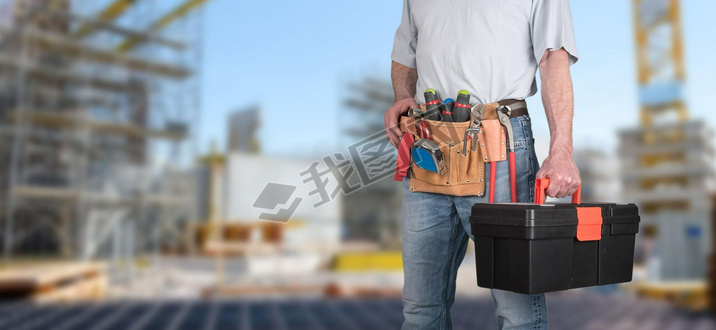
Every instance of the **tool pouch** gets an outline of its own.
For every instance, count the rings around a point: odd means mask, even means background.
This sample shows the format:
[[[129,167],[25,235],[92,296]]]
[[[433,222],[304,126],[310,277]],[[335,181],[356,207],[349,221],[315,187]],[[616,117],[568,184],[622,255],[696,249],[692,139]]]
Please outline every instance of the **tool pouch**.
[[[445,165],[445,171],[443,175],[422,169],[417,166],[411,166],[410,173],[410,191],[415,192],[421,192],[436,193],[457,196],[483,196],[485,192],[485,166],[480,147],[472,151],[470,141],[462,141],[465,130],[469,128],[471,122],[449,122],[425,120],[430,131],[431,139],[438,144],[442,152]],[[400,130],[417,136],[414,119],[403,115],[400,122]],[[468,143],[467,153],[463,154],[463,143]]]
[[[486,120],[482,122],[481,129],[478,135],[479,139],[478,143],[483,156],[484,162],[493,162],[506,160],[506,136],[504,127],[500,124],[499,120]]]

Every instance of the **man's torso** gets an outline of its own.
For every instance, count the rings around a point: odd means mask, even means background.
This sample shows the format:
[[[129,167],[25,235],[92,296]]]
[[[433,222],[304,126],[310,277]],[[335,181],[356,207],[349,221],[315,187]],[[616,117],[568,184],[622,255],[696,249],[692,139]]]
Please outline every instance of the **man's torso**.
[[[428,88],[435,88],[442,98],[455,97],[460,89],[465,89],[472,93],[472,102],[490,103],[505,99],[523,99],[535,93],[536,87],[534,79],[538,63],[534,58],[530,32],[531,0],[409,0],[412,18],[417,29],[416,61],[419,79],[417,86],[418,92],[416,96],[417,103],[424,103],[423,91]]]

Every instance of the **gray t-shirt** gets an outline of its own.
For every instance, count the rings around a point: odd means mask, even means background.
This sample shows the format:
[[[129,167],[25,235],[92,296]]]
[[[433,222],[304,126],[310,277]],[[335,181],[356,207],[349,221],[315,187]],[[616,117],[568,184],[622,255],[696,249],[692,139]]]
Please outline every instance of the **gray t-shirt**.
[[[506,99],[523,99],[536,93],[537,89],[535,76],[538,65],[546,49],[555,50],[563,48],[569,53],[572,65],[577,61],[577,52],[568,0],[404,0],[404,9],[401,23],[396,32],[392,60],[401,64],[418,70],[418,76],[416,102],[424,103],[423,91],[428,88],[435,88],[442,98],[456,98],[459,89],[467,89],[472,95],[472,102],[490,103]]]

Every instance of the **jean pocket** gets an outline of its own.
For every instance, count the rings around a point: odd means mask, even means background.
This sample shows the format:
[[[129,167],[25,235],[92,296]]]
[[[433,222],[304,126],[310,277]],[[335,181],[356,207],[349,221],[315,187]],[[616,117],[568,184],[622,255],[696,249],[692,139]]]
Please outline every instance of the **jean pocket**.
[[[517,117],[520,121],[521,124],[524,128],[524,126],[531,127],[531,118],[528,116],[530,115],[522,115],[524,116]]]

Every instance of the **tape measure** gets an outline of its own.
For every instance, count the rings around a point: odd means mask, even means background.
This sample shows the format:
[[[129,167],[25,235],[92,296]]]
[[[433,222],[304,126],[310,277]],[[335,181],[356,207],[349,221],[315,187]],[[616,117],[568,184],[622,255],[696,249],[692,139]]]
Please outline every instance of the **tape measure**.
[[[427,139],[420,139],[411,146],[411,162],[415,165],[422,169],[442,175],[445,170],[445,166],[442,152],[437,144],[431,140]]]

